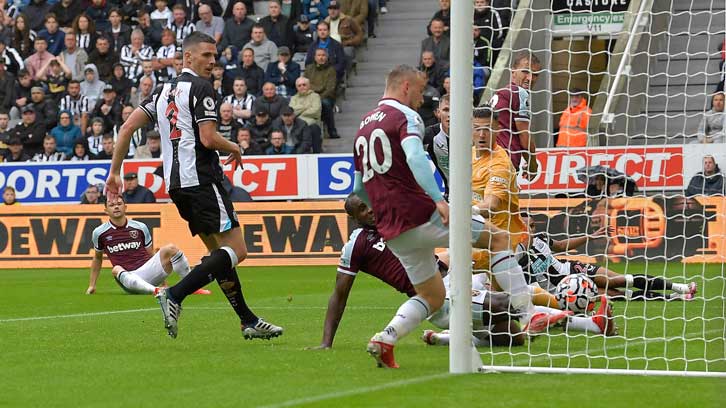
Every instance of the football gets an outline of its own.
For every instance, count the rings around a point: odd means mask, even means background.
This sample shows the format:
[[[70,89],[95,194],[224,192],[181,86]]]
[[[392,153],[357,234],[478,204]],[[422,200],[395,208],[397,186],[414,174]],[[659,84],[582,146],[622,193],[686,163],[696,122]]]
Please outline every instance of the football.
[[[571,274],[562,279],[557,286],[555,296],[561,309],[566,310],[570,310],[577,314],[587,314],[593,310],[598,295],[598,291],[596,285],[593,280],[584,274]]]

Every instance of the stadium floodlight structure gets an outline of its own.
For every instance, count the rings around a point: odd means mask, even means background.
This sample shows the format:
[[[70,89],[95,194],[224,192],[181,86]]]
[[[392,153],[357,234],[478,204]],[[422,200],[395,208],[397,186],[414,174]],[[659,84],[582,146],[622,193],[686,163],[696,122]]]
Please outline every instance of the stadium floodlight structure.
[[[537,145],[540,174],[531,184],[520,178],[520,206],[534,215],[539,227],[560,239],[594,232],[593,225],[610,225],[614,230],[608,242],[589,241],[583,249],[563,255],[627,274],[644,273],[683,282],[695,281],[700,289],[694,301],[614,301],[614,315],[620,334],[608,337],[557,328],[518,347],[480,347],[472,358],[471,334],[469,221],[471,201],[471,94],[472,62],[471,31],[473,1],[451,2],[451,108],[450,145],[451,263],[450,372],[536,372],[726,377],[726,197],[684,196],[684,190],[701,166],[704,155],[712,155],[722,167],[726,164],[726,144],[695,144],[703,112],[708,111],[716,84],[726,77],[726,69],[721,68],[719,49],[726,35],[726,2],[713,0],[672,1],[664,0],[627,0],[615,2],[572,2],[565,0],[519,0],[508,12],[512,19],[480,104],[486,104],[494,92],[510,84],[510,64],[516,54],[527,52],[538,56],[543,65],[538,84],[530,90],[531,134]],[[553,135],[559,115],[567,108],[569,90],[580,88],[588,93],[592,116],[587,130],[588,148],[554,149]],[[605,167],[632,176],[640,191],[633,197],[614,197],[598,202],[580,198],[554,199],[557,194],[583,191],[595,175],[587,169]],[[647,167],[665,157],[656,167]]]

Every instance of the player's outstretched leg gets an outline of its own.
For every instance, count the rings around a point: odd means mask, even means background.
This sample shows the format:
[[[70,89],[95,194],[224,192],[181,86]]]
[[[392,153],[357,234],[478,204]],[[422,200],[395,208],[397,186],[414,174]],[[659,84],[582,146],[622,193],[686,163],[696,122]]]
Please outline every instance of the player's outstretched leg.
[[[155,286],[145,281],[140,277],[132,272],[125,271],[121,266],[116,266],[112,268],[112,273],[117,282],[126,292],[136,294],[153,294],[156,288]]]

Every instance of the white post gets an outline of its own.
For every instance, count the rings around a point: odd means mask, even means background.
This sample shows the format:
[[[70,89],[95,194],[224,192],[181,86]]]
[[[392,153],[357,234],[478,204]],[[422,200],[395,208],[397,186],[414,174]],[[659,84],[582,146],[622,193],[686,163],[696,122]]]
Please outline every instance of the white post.
[[[456,0],[451,3],[451,15],[450,38],[451,50],[450,147],[450,242],[451,268],[452,272],[450,294],[451,301],[450,322],[450,373],[470,373],[475,371],[472,356],[471,279],[471,178],[472,174],[471,155],[471,130],[473,95],[473,40],[472,36],[473,18],[473,0]]]

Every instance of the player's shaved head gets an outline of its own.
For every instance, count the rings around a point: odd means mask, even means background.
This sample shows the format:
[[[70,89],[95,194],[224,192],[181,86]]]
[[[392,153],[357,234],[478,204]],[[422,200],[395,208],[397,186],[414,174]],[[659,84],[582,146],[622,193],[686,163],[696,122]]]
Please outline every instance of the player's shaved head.
[[[354,193],[352,193],[346,198],[344,206],[346,213],[357,222],[360,226],[372,228],[375,226],[375,217],[372,209],[365,204],[359,196]]]
[[[392,70],[388,74],[386,78],[386,90],[391,89],[392,90],[397,89],[407,81],[411,81],[417,78],[423,78],[424,74],[416,68],[409,65],[403,64],[397,66]]]
[[[354,214],[363,202],[358,195],[354,193],[350,193],[346,199],[344,204],[344,208],[347,214],[351,217],[355,218]]]
[[[202,43],[208,43],[214,45],[216,44],[215,40],[210,36],[206,34],[199,31],[195,31],[185,38],[183,42],[182,47],[183,53],[197,46]]]

